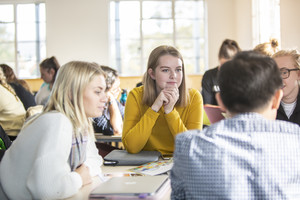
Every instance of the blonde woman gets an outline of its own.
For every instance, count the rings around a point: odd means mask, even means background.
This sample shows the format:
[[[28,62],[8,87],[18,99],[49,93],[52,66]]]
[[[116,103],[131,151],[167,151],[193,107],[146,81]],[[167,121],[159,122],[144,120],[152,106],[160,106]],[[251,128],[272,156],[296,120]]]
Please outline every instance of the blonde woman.
[[[162,45],[156,48],[151,52],[148,61],[147,71],[144,78],[144,86],[138,87],[131,90],[126,101],[122,141],[127,151],[131,153],[137,153],[143,150],[153,150],[161,152],[163,154],[172,154],[174,150],[174,143],[176,135],[187,130],[194,129],[202,129],[203,113],[203,104],[201,95],[197,90],[193,89],[187,90],[186,85],[185,69],[183,59],[179,51],[174,47]]]
[[[3,72],[2,68],[0,68],[0,124],[4,130],[7,135],[9,136],[11,140],[15,139],[24,123],[25,117],[26,112],[21,101],[16,94],[13,88],[6,82],[6,78]]]
[[[282,89],[283,91],[283,95],[280,106],[277,112],[277,119],[288,121],[296,123],[300,126],[300,97],[299,90],[300,70],[299,72],[300,66],[300,53],[296,50],[280,50],[272,56],[276,62],[279,68],[281,75],[282,80],[283,78],[283,85]]]
[[[51,95],[48,103],[43,112],[36,117],[27,122],[16,140],[6,152],[0,166],[0,178],[3,189],[9,199],[60,199],[69,197],[75,194],[82,186],[91,182],[93,176],[101,173],[102,158],[98,155],[98,151],[95,146],[91,118],[101,115],[105,106],[107,99],[105,92],[106,85],[104,73],[98,65],[93,63],[81,62],[76,61],[65,64],[61,69],[53,86]]]

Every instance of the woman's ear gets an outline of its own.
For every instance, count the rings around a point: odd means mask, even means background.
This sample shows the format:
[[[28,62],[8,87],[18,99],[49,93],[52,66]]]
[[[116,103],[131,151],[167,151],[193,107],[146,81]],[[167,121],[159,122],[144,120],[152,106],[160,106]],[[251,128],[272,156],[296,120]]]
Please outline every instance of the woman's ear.
[[[149,67],[148,72],[149,76],[154,80],[155,80],[155,75],[154,72],[155,74],[154,70],[153,70],[150,68]]]

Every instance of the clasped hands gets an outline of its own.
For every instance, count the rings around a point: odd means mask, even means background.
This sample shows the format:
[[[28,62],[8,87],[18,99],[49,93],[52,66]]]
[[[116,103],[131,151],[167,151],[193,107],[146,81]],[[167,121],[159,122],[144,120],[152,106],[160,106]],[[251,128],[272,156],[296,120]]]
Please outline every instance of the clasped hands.
[[[179,91],[177,85],[178,84],[173,85],[167,84],[167,86],[162,90],[161,91],[155,101],[151,107],[155,112],[158,112],[161,107],[164,106],[164,110],[166,114],[170,113],[173,109],[175,105],[179,98]]]

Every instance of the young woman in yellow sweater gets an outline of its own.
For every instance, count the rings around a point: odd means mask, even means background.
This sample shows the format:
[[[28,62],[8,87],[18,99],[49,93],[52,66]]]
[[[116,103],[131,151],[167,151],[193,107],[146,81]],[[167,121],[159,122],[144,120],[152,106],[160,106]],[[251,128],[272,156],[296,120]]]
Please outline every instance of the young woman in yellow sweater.
[[[197,89],[191,89],[187,90],[184,64],[182,56],[178,50],[171,46],[167,46],[163,45],[156,48],[151,52],[148,61],[147,71],[144,78],[144,86],[138,87],[132,90],[128,96],[125,108],[124,125],[123,130],[122,141],[127,151],[131,153],[137,153],[143,150],[159,151],[163,154],[172,154],[174,150],[174,143],[176,135],[182,132],[192,129],[202,129],[203,117],[203,104],[202,97]]]

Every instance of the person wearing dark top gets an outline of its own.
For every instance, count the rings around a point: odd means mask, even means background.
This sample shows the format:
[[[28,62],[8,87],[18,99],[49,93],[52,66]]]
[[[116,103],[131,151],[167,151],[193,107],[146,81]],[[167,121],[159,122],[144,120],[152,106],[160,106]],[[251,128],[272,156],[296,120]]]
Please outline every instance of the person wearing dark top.
[[[282,86],[283,93],[283,97],[281,101],[279,109],[277,111],[277,115],[276,119],[288,121],[295,123],[300,125],[300,96],[299,91],[300,69],[300,53],[296,50],[281,50],[276,52],[272,57],[276,62],[279,68],[281,75],[282,80],[283,78],[283,88]]]
[[[102,70],[106,73],[106,86],[107,84],[106,92],[108,99],[107,106],[103,112],[103,115],[96,118],[94,118],[94,121],[93,125],[94,127],[94,131],[98,133],[102,133],[105,135],[121,135],[122,133],[123,125],[124,111],[124,107],[117,99],[117,98],[120,94],[121,89],[120,88],[120,79],[119,79],[117,71],[109,67],[105,66],[101,66]]]
[[[33,106],[36,106],[35,98],[34,97],[30,90],[30,89],[26,81],[17,79],[17,78],[11,67],[5,64],[1,64],[0,67],[1,67],[6,78],[7,83],[14,89],[16,94],[22,102],[25,109],[26,111],[29,107]]]
[[[222,65],[223,64],[232,58],[236,53],[241,51],[241,50],[237,42],[233,40],[229,39],[225,39],[222,44],[219,51],[218,57],[220,65],[216,67],[205,72],[202,79],[202,91],[201,91],[203,99],[203,103],[205,104],[218,105],[216,99],[215,100],[215,95],[219,90],[219,88],[217,82],[217,77],[219,69]]]
[[[17,95],[23,104],[23,105],[26,111],[29,107],[36,106],[36,103],[33,95],[21,85],[18,83],[9,83],[15,91]]]

